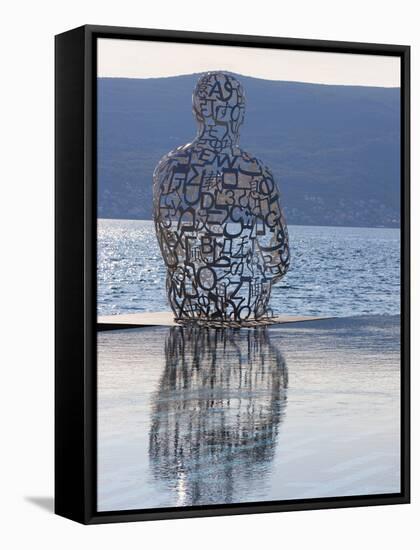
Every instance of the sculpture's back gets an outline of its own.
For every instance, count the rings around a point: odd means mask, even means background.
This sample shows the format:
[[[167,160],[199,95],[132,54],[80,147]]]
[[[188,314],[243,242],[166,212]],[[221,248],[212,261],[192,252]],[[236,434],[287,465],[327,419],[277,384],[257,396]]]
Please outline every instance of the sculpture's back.
[[[239,322],[267,317],[269,313],[268,303],[272,285],[285,274],[289,266],[289,249],[286,222],[279,203],[278,190],[271,173],[261,162],[238,148],[239,130],[244,118],[245,99],[242,87],[236,78],[226,73],[216,72],[204,75],[198,82],[193,95],[193,111],[198,123],[198,134],[194,141],[171,152],[161,159],[154,172],[154,218],[158,240],[167,269],[167,287],[168,299],[177,319],[225,322]]]

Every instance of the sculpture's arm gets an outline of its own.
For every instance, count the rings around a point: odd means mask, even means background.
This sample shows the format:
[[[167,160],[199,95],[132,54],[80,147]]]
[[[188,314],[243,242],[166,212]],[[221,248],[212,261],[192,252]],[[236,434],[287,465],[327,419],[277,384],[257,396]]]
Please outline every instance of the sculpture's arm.
[[[182,178],[185,178],[186,174],[185,162],[179,162],[185,160],[185,155],[179,155],[180,147],[162,157],[155,169],[153,175],[153,193],[154,215],[155,223],[162,223],[166,226],[171,225],[170,221],[175,224],[180,214],[177,209],[182,202]]]
[[[153,215],[157,237],[164,261],[167,267],[176,268],[179,263],[185,261],[187,254],[187,238],[195,222],[195,211],[185,200],[185,184],[189,168],[189,161],[188,150],[183,147],[170,152],[161,159],[153,174]]]
[[[273,283],[282,278],[288,270],[290,261],[289,241],[286,220],[280,204],[278,188],[270,171],[264,167],[262,171],[262,176],[255,191],[256,205],[257,203],[256,214],[257,219],[256,236],[258,245],[263,257],[265,271],[267,276]]]

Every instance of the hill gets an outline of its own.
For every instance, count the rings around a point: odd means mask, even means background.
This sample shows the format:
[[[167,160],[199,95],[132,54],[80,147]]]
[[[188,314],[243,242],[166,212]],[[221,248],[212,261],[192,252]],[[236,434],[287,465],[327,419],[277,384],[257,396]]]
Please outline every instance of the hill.
[[[400,139],[400,90],[389,88],[323,85],[263,80],[239,75],[247,96],[246,120],[241,133],[241,147],[264,161],[271,169],[279,185],[288,222],[294,224],[399,227]],[[159,159],[168,151],[191,140],[195,135],[195,124],[191,112],[191,95],[199,74],[164,78],[140,79],[98,78],[98,216],[109,218],[150,219],[152,214],[152,172]]]

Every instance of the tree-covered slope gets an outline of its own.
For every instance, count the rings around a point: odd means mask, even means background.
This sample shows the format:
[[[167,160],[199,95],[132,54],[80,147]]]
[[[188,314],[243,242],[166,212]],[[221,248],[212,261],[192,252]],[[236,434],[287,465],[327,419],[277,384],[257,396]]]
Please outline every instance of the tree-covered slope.
[[[280,187],[283,204],[290,224],[386,226],[399,226],[400,130],[400,89],[321,85],[272,81],[238,76],[244,86],[247,98],[246,120],[241,133],[241,147],[262,159],[272,170]],[[142,79],[103,78],[98,80],[98,216],[103,217],[150,219],[152,212],[152,171],[159,160],[167,151],[192,140],[195,134],[195,125],[191,112],[191,94],[199,74],[166,78]]]

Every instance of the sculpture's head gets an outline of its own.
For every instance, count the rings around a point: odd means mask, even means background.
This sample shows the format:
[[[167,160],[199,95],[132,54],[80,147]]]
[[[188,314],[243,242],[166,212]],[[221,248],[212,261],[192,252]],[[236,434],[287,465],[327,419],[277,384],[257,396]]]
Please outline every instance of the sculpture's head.
[[[216,71],[207,73],[199,79],[193,93],[193,112],[199,127],[199,135],[209,134],[213,137],[222,140],[232,140],[236,142],[239,136],[239,129],[243,122],[245,109],[245,95],[242,86],[238,80],[230,74],[225,72]]]

